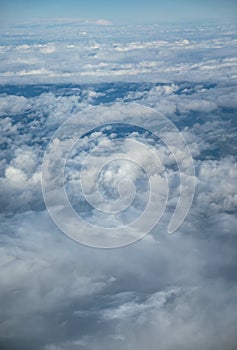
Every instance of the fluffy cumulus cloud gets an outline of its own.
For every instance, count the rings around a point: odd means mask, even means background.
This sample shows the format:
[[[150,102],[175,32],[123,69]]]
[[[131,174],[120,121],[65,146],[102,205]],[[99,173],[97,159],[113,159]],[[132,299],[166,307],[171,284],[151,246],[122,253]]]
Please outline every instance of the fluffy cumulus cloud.
[[[237,39],[234,25],[203,25],[195,28],[161,27],[155,25],[118,28],[106,21],[71,23],[40,25],[3,28],[0,51],[1,58],[0,115],[1,138],[0,169],[0,214],[1,218],[0,259],[0,349],[9,350],[129,350],[158,349],[163,350],[236,349],[237,297],[236,251],[237,239],[237,179],[236,68],[235,47]],[[123,234],[122,228],[140,217],[149,199],[149,186],[156,190],[147,214],[142,223],[145,227],[166,207],[159,223],[142,239],[131,245],[114,249],[97,249],[79,244],[67,237],[55,224],[46,209],[41,186],[43,157],[52,138],[50,146],[52,164],[44,175],[50,181],[47,188],[52,207],[59,211],[61,201],[60,182],[61,170],[56,167],[65,161],[65,174],[67,195],[75,211],[80,214],[82,221],[95,225],[92,233],[83,223],[82,242],[86,244],[88,235],[94,234],[93,239],[98,239],[97,225],[101,225],[105,232],[111,226],[121,229],[121,238]],[[180,173],[184,172],[183,191],[188,195],[190,181],[195,181],[196,189],[189,215],[173,235],[167,234],[167,229],[180,195]],[[182,134],[193,158],[195,174],[186,172],[190,165],[174,131],[159,123],[149,106],[168,117]],[[175,157],[165,143],[177,146]],[[133,127],[115,124],[118,120],[123,123],[131,123]],[[159,131],[159,138],[148,130]],[[136,240],[137,232],[130,231]]]

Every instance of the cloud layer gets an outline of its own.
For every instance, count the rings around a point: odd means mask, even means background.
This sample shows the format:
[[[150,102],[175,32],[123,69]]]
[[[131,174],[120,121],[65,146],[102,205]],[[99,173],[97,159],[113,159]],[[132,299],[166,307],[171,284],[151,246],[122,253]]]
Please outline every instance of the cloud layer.
[[[234,350],[236,346],[237,299],[236,284],[237,167],[236,162],[236,60],[234,56],[236,33],[233,25],[219,26],[201,26],[195,29],[161,28],[154,26],[118,28],[97,24],[75,24],[47,27],[47,36],[42,26],[27,28],[5,28],[1,46],[0,122],[1,126],[0,187],[1,235],[0,300],[0,345],[3,349],[70,350],[130,350],[157,349],[164,350],[183,349]],[[181,131],[193,155],[195,170],[196,193],[189,215],[184,223],[174,235],[167,235],[167,227],[179,196],[180,180],[176,162],[162,142],[157,142],[133,130],[132,140],[147,141],[151,150],[157,153],[163,167],[153,180],[161,193],[164,188],[162,176],[164,169],[168,178],[170,191],[166,211],[157,227],[141,241],[121,249],[99,250],[79,245],[64,235],[53,223],[45,207],[41,189],[42,160],[49,141],[58,127],[72,116],[79,116],[82,133],[88,131],[96,120],[99,125],[115,121],[109,113],[112,109],[115,117],[125,108],[132,111],[134,101],[138,106],[136,120],[129,120],[136,125],[145,119],[153,127],[159,127],[151,115],[142,113],[139,105],[155,108],[166,115]],[[132,157],[136,153],[145,161],[151,172],[158,172],[145,150],[141,151],[118,138],[118,134],[98,131],[86,136],[80,149],[73,149],[66,168],[71,199],[75,202],[75,208],[95,222],[99,216],[84,200],[78,204],[77,168],[93,146],[100,146],[92,156],[90,174],[86,183],[88,194],[93,194],[93,170],[97,160],[106,158],[109,152]],[[100,177],[105,198],[117,198],[117,187],[126,172],[138,186],[137,200],[128,215],[114,216],[112,223],[117,225],[134,218],[146,199],[146,178],[140,168],[123,163],[110,163]],[[163,132],[167,140],[175,140],[175,135],[168,130]],[[116,179],[113,175],[117,171],[120,176]],[[92,106],[98,113],[90,113]]]
[[[0,48],[1,64],[0,76],[2,83],[56,83],[60,82],[73,83],[128,81],[170,81],[174,79],[180,81],[184,80],[201,81],[219,81],[236,79],[236,69],[237,61],[235,56],[236,38],[235,28],[233,24],[211,26],[207,25],[183,28],[153,25],[147,26],[104,26],[107,22],[100,20],[93,25],[89,22],[84,24],[75,22],[62,24],[56,23],[39,25],[12,27],[2,27],[3,40]]]

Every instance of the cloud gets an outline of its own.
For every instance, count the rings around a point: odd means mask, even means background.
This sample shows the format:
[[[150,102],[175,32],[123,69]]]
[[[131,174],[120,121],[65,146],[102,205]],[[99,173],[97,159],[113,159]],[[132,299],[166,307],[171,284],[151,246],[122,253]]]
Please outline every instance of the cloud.
[[[5,349],[68,350],[136,349],[185,350],[205,348],[219,350],[236,348],[236,220],[237,200],[236,138],[235,67],[234,47],[236,39],[228,24],[222,27],[202,26],[188,32],[178,28],[161,31],[157,26],[127,27],[116,28],[103,22],[95,24],[75,22],[65,25],[22,27],[22,36],[15,38],[19,28],[12,28],[3,40],[1,50],[0,125],[2,130],[0,165],[0,207],[1,211],[0,266],[0,347]],[[80,119],[80,133],[88,132],[92,125],[116,121],[125,112],[136,117],[123,121],[137,124],[145,121],[151,128],[158,127],[157,120],[143,110],[141,105],[155,108],[169,117],[181,131],[193,155],[195,167],[196,194],[189,215],[175,235],[167,235],[167,227],[180,193],[180,179],[175,159],[164,144],[134,130],[130,137],[134,141],[147,142],[150,150],[158,155],[162,166],[158,167],[148,151],[118,137],[118,130],[111,133],[97,130],[84,138],[79,147],[72,150],[66,169],[71,188],[68,196],[74,200],[75,208],[96,224],[101,217],[85,200],[79,201],[78,174],[89,151],[98,146],[91,155],[89,171],[86,178],[86,188],[97,206],[101,204],[101,198],[93,197],[96,169],[100,161],[108,160],[112,149],[116,156],[135,158],[149,169],[153,183],[161,196],[165,191],[164,171],[168,177],[170,191],[166,210],[158,226],[139,242],[121,249],[111,250],[89,248],[73,242],[55,226],[45,208],[40,184],[44,152],[53,134],[62,123],[74,115]],[[108,164],[99,178],[104,198],[118,198],[118,185],[126,176],[137,185],[137,197],[130,210],[112,218],[110,222],[103,216],[104,224],[121,224],[135,218],[144,207],[147,197],[147,180],[142,169],[133,164],[122,161]],[[58,138],[53,158],[60,159],[69,139]],[[165,139],[175,142],[175,134],[163,129]],[[131,187],[124,186],[124,198],[130,199]],[[146,221],[152,221],[158,207],[153,207]],[[185,154],[181,151],[176,153],[185,166]],[[76,132],[76,125],[71,123],[67,131]],[[54,202],[58,203],[58,193],[53,193]],[[53,180],[57,181],[59,173],[55,171]],[[161,205],[165,197],[160,196]]]
[[[22,34],[20,42],[15,43],[10,34],[16,29],[12,28],[7,37],[8,39],[1,47],[1,68],[0,75],[3,83],[61,83],[77,83],[123,81],[170,81],[219,82],[223,80],[228,81],[236,80],[235,38],[231,33],[231,23],[224,26],[210,26],[200,25],[195,31],[191,30],[188,33],[177,28],[168,30],[163,30],[155,25],[151,26],[140,26],[135,35],[134,30],[129,27],[123,26],[120,31],[107,20],[100,19],[96,21],[70,21],[47,24],[47,31],[45,24],[30,26],[32,41],[26,26],[22,26]],[[103,43],[98,33],[102,31],[103,35]],[[36,42],[38,37],[44,38],[40,43]],[[60,34],[63,30],[64,40],[61,40]],[[223,32],[223,36],[216,34]],[[130,33],[126,38],[126,33]]]
[[[104,19],[100,19],[95,22],[95,23],[99,25],[105,26],[112,25],[112,22]]]

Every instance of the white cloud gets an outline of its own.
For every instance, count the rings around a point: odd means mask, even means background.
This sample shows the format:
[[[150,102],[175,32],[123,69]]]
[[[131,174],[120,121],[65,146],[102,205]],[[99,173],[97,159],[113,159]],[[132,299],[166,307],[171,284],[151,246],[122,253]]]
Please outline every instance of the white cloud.
[[[6,96],[2,95],[0,97],[0,111],[1,115],[9,115],[23,113],[28,106],[28,101],[25,97],[21,96],[7,95]]]
[[[104,26],[107,26],[112,24],[112,22],[104,19],[100,19],[94,22],[96,23],[96,24]]]
[[[41,45],[39,51],[44,54],[51,54],[55,52],[56,50],[54,43],[49,43],[45,45]]]

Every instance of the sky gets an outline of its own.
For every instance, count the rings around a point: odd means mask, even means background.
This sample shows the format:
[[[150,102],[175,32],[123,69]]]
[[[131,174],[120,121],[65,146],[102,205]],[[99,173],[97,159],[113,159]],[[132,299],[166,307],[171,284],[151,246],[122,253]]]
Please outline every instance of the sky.
[[[33,0],[1,0],[1,15],[3,23],[10,23],[18,21],[28,21],[45,19],[50,18],[72,18],[95,19],[101,18],[117,23],[127,23],[164,22],[182,21],[217,20],[222,19],[235,18],[237,13],[237,8],[236,1],[232,0],[177,0],[155,0],[139,1],[131,0],[127,1],[123,0],[119,1],[100,0],[102,1],[92,0],[85,1],[79,0],[54,0],[50,1],[44,0],[39,1]]]

